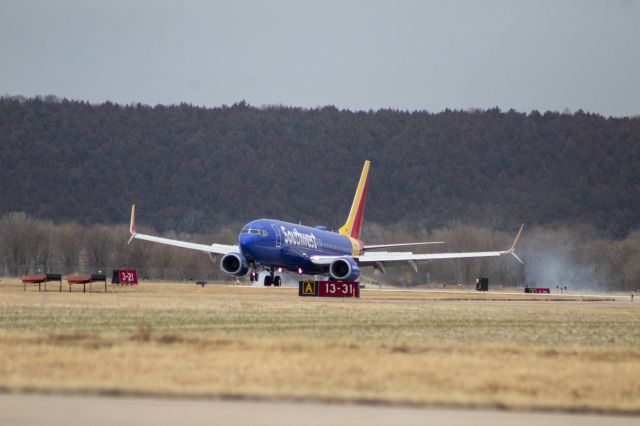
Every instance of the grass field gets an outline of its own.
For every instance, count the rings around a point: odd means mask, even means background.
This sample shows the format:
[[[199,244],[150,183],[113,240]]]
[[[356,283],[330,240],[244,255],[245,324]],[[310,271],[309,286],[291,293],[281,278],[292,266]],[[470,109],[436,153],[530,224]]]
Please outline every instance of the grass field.
[[[205,288],[184,284],[144,284],[134,289],[119,289],[117,293],[39,292],[29,287],[25,293],[17,280],[0,281],[0,387],[10,391],[56,391],[349,401],[579,411],[640,413],[640,308],[637,303],[546,296],[364,291],[360,300],[299,298],[293,289],[259,289],[209,285]]]

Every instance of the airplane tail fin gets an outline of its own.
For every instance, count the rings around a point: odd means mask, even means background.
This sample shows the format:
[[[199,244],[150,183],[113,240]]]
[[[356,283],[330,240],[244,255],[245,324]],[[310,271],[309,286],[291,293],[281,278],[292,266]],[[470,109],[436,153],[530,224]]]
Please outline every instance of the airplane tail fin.
[[[364,164],[361,175],[353,201],[349,215],[345,224],[340,228],[339,232],[341,235],[348,236],[355,239],[359,239],[363,220],[368,178],[368,174],[370,165],[370,161],[368,159]]]

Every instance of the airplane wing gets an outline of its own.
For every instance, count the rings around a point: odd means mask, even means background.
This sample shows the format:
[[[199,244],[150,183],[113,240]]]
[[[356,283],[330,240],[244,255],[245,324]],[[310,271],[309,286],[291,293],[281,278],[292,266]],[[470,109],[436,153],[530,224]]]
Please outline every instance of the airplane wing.
[[[129,244],[134,238],[137,239],[144,240],[162,244],[175,246],[209,253],[220,254],[226,254],[232,252],[239,252],[239,247],[234,245],[212,244],[211,245],[201,244],[165,238],[149,235],[137,233],[135,229],[135,204],[132,206],[130,228],[131,237],[129,240]]]
[[[362,266],[374,266],[382,263],[423,261],[446,259],[493,257],[510,254],[516,258],[520,263],[524,263],[515,253],[515,248],[523,229],[524,223],[520,228],[512,245],[508,250],[479,252],[472,252],[415,254],[411,252],[370,252],[357,256],[352,257]],[[312,256],[310,259],[313,263],[321,265],[328,265],[334,260],[343,256]]]
[[[444,241],[438,241],[434,242],[424,242],[402,243],[390,244],[368,245],[363,246],[364,251],[371,250],[375,250],[385,248],[397,247],[408,246],[427,245],[438,244],[444,244]]]
[[[509,250],[503,251],[472,252],[448,253],[441,253],[421,254],[388,252],[370,253],[366,253],[360,256],[355,257],[361,266],[365,266],[372,265],[378,262],[409,261],[420,261],[446,259],[471,258],[490,257],[495,257],[507,254],[511,254],[517,259],[522,262],[513,251]]]

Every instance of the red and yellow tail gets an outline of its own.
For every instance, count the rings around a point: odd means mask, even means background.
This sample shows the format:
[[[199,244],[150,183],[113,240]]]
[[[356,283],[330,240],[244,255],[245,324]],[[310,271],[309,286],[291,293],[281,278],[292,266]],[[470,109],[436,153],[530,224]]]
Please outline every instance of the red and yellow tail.
[[[348,218],[345,224],[340,228],[339,233],[342,235],[358,240],[360,235],[363,219],[366,195],[370,162],[368,159],[364,165],[351,208]]]

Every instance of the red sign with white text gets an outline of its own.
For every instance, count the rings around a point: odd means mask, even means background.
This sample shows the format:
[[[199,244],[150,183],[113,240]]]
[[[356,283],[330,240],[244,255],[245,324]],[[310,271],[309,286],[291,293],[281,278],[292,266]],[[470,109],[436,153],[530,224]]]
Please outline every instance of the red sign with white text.
[[[137,285],[138,283],[137,271],[132,269],[120,269],[118,270],[114,270],[112,281],[112,284],[127,285]]]
[[[324,281],[318,281],[318,296],[323,297],[354,297],[359,298],[360,296],[359,282]]]
[[[539,294],[541,293],[546,294],[550,294],[550,288],[527,288],[529,287],[525,288],[525,293],[535,293]]]

